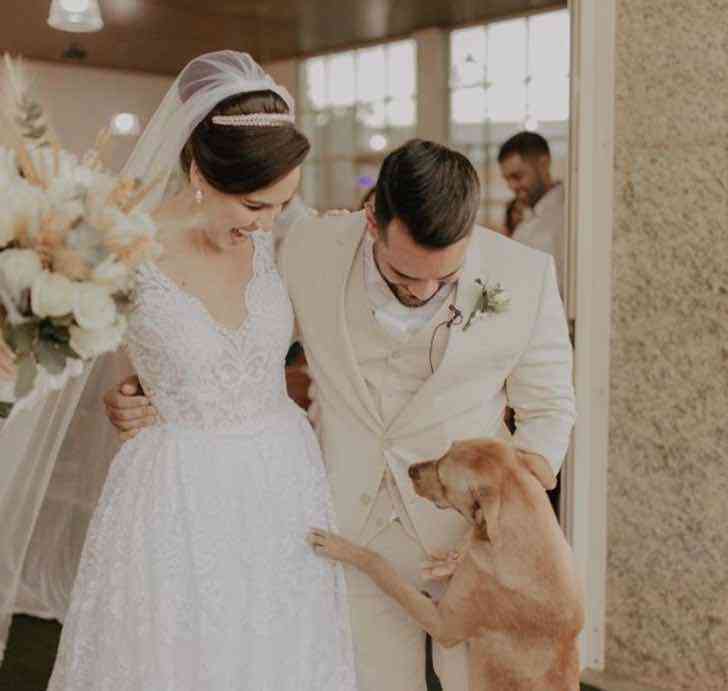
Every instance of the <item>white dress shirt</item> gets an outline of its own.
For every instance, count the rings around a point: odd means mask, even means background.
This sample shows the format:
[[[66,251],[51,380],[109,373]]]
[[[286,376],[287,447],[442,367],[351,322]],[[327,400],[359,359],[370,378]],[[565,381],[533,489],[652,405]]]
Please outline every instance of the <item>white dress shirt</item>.
[[[563,184],[557,182],[535,205],[532,216],[520,224],[512,235],[512,239],[533,248],[547,253],[554,257],[556,268],[559,291],[563,298],[564,276],[565,271],[563,242],[564,234],[564,189]]]
[[[364,242],[364,276],[367,293],[371,302],[375,319],[380,323],[387,333],[396,338],[406,340],[412,334],[423,328],[430,323],[443,304],[452,294],[455,287],[454,283],[442,285],[434,297],[425,304],[419,307],[407,307],[398,300],[379,271],[374,258],[374,241],[367,232]]]

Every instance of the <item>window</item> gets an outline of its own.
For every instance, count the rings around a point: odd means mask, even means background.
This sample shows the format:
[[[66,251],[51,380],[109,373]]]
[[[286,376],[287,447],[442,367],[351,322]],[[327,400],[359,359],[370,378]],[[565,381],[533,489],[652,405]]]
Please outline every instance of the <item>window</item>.
[[[504,208],[512,194],[501,177],[497,162],[498,151],[501,144],[512,135],[524,129],[536,130],[548,140],[552,154],[552,172],[557,179],[563,179],[567,171],[569,118],[570,21],[567,9],[516,19],[496,22],[452,32],[450,42],[450,145],[466,154],[478,169],[483,187],[483,196],[480,221],[491,226],[502,224]]]
[[[336,208],[357,208],[366,191],[375,183],[380,164],[387,153],[415,135],[417,121],[416,82],[416,45],[413,39],[368,48],[304,60],[300,66],[299,80],[303,106],[300,124],[312,143],[312,150],[303,170],[302,196],[308,205],[321,210]]]

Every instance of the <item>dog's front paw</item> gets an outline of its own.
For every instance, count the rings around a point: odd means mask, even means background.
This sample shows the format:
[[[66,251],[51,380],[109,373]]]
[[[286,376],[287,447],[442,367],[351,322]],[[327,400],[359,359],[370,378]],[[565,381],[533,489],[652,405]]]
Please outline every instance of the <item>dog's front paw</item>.
[[[369,551],[361,547],[338,535],[322,529],[312,529],[307,538],[307,542],[311,544],[316,554],[334,561],[341,562],[363,569],[365,565],[367,555]]]

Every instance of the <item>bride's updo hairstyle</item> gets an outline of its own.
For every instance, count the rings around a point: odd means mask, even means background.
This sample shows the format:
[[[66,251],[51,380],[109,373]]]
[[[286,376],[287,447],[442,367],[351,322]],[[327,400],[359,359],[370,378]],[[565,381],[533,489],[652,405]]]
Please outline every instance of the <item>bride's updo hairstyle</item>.
[[[194,129],[182,150],[180,157],[182,167],[188,178],[193,159],[205,180],[215,189],[225,194],[237,195],[250,193],[267,187],[284,177],[303,162],[311,147],[306,136],[299,131],[293,123],[285,120],[272,118],[274,124],[222,124],[214,121],[220,116],[273,115],[292,115],[293,102],[287,103],[283,96],[270,88],[242,92],[224,99],[209,112]],[[205,61],[192,61],[180,77],[178,89],[180,99],[184,103],[218,76]],[[288,94],[276,85],[276,89]]]

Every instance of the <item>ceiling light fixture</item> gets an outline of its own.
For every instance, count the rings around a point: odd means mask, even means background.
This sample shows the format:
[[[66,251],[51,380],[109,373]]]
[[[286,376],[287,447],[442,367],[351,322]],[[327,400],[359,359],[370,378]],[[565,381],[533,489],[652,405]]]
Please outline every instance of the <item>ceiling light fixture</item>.
[[[78,33],[94,32],[102,29],[104,25],[98,0],[52,0],[48,20],[48,24],[53,28],[64,31]]]
[[[538,119],[535,116],[531,115],[526,118],[524,123],[524,127],[527,131],[536,132],[539,128],[540,124]]]
[[[369,141],[369,145],[372,150],[377,151],[383,151],[387,146],[388,142],[386,137],[380,134],[375,134],[370,137]]]
[[[140,134],[140,125],[138,116],[132,113],[124,112],[114,115],[111,121],[111,129],[113,134],[124,136],[134,136]]]

